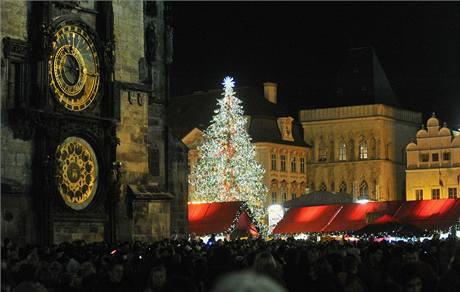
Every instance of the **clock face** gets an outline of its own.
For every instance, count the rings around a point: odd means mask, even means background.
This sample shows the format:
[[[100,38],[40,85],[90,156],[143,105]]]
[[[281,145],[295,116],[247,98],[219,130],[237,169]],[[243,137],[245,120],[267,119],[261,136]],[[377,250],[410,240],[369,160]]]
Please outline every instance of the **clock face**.
[[[73,111],[82,111],[92,104],[97,94],[100,82],[100,71],[98,54],[93,40],[83,28],[77,25],[64,25],[58,29],[54,36],[52,44],[52,53],[49,60],[49,69],[50,85],[58,101],[67,109]]]
[[[58,147],[56,151],[56,160],[59,174],[58,183],[58,190],[66,205],[76,210],[81,210],[88,206],[94,197],[97,189],[98,169],[98,165],[96,156],[91,146],[83,139],[76,137],[69,137],[62,142]]]

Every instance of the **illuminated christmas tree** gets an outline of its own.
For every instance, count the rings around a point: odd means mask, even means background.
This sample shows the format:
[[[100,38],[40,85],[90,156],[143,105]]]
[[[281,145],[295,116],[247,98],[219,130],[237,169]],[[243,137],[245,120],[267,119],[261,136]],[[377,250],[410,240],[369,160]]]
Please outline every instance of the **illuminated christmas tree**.
[[[192,201],[216,202],[231,201],[244,201],[247,205],[262,232],[265,228],[265,214],[264,201],[268,192],[263,182],[264,169],[257,161],[255,157],[256,152],[246,128],[247,120],[243,115],[243,109],[240,101],[235,95],[233,78],[226,77],[223,84],[224,88],[223,98],[219,100],[210,126],[204,131],[203,142],[198,148],[200,158],[192,172],[190,182],[194,189],[190,197]]]

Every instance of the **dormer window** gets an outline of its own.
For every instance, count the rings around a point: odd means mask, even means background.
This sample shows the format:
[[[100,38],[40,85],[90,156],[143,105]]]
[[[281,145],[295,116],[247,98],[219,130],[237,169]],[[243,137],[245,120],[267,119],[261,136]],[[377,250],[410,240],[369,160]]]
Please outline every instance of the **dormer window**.
[[[279,129],[281,133],[282,140],[289,141],[294,141],[292,134],[292,124],[293,118],[291,117],[282,117],[277,119],[279,120],[277,121]]]

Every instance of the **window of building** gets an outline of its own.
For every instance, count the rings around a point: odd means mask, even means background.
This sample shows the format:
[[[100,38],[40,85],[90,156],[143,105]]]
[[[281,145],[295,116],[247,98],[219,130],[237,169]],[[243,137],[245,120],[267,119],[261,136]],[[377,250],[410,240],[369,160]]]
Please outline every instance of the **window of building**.
[[[281,155],[280,157],[281,167],[281,171],[285,172],[286,170],[286,157],[285,155]]]
[[[347,149],[346,148],[346,144],[342,142],[339,146],[339,161],[346,161],[347,157],[346,153]]]
[[[271,170],[272,170],[276,171],[276,167],[277,161],[276,153],[272,153],[271,156]]]
[[[335,191],[335,184],[336,183],[332,182],[330,187],[330,191],[333,192]]]
[[[416,200],[423,200],[423,190],[421,189],[417,189],[419,190],[415,190],[415,194]]]
[[[450,160],[450,152],[444,152],[443,155],[443,160],[447,161]]]
[[[421,153],[419,157],[420,161],[423,162],[428,162],[429,160],[429,154],[427,153]]]
[[[294,193],[291,193],[291,198],[294,199],[296,198],[296,193],[292,192]]]
[[[437,200],[440,199],[440,189],[432,189],[432,198],[433,200]]]
[[[302,157],[300,159],[300,171],[303,175],[305,172],[305,159],[306,158]]]
[[[283,192],[283,202],[286,202],[287,198],[287,193],[285,192]]]
[[[360,197],[364,198],[368,198],[368,185],[366,181],[363,181],[360,186],[360,193],[359,191]]]
[[[322,142],[321,141],[319,148],[319,154],[318,161],[322,162],[327,161],[327,157],[328,153],[326,144]]]
[[[343,181],[342,181],[339,188],[339,192],[346,192],[347,190],[347,184]]]
[[[432,161],[436,162],[439,161],[439,154],[437,153],[433,153],[432,156]]]
[[[320,191],[326,191],[327,189],[326,185],[323,181],[320,186]]]
[[[455,188],[448,188],[448,198],[453,199],[457,198],[457,188],[453,187]]]
[[[277,196],[276,192],[272,192],[271,196],[272,202],[272,204],[275,204],[276,202],[276,196]]]
[[[291,171],[295,173],[297,171],[296,168],[297,163],[296,162],[296,157],[292,157],[291,160]]]
[[[364,140],[360,142],[359,147],[359,159],[368,159],[368,149],[367,142]]]

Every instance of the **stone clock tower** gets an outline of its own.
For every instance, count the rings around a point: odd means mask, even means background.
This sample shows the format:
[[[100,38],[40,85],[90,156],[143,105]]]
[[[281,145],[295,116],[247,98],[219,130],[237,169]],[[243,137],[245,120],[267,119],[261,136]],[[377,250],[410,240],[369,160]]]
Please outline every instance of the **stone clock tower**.
[[[181,174],[186,158],[180,145],[168,133],[163,109],[168,101],[168,69],[172,59],[172,30],[168,21],[168,9],[163,2],[121,1],[79,1],[47,2],[2,1],[2,236],[23,239],[28,242],[55,243],[82,239],[87,241],[152,240],[170,236],[172,229],[185,232],[185,174]]]

